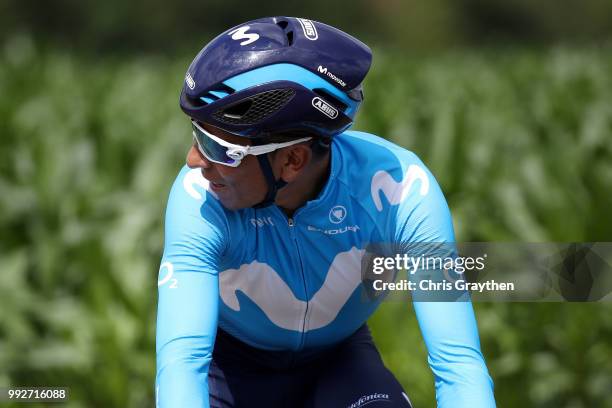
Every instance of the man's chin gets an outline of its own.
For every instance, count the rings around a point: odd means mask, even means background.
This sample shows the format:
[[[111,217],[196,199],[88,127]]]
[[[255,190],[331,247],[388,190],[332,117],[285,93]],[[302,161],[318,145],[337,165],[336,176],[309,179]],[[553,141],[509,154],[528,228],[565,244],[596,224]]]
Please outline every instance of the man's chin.
[[[229,200],[225,200],[221,197],[219,197],[219,201],[225,209],[226,209],[230,211],[235,211],[240,210],[245,208],[249,207],[245,205],[240,205],[240,203],[237,203]]]
[[[218,199],[224,208],[230,211],[236,211],[245,209],[252,208],[261,202],[263,199],[259,201],[251,203],[239,202],[237,202],[233,200],[228,200],[221,196],[218,196]]]

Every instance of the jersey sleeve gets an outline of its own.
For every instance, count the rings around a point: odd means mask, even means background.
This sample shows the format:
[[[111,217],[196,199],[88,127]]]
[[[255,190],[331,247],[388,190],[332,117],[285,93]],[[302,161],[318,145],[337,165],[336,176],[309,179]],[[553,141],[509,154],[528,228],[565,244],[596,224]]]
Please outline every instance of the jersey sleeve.
[[[208,371],[211,360],[218,318],[218,267],[225,245],[226,229],[222,209],[211,193],[206,191],[206,182],[198,169],[192,170],[184,168],[176,179],[171,191],[166,211],[165,228],[165,244],[158,277],[158,301],[156,343],[157,363],[156,386],[156,404],[157,408],[192,407],[209,407],[208,380]]]
[[[417,301],[413,296],[413,304],[416,315],[428,352],[428,361],[435,378],[436,399],[439,408],[483,408],[495,407],[492,379],[489,374],[481,351],[477,325],[472,305],[467,296],[458,301],[423,301],[420,296]],[[445,252],[450,247],[455,249],[455,240],[451,217],[446,201],[434,177],[416,156],[411,154],[404,183],[395,217],[394,239],[402,249],[413,248],[417,255],[436,256],[435,252],[441,248]],[[436,243],[422,245],[419,243]]]

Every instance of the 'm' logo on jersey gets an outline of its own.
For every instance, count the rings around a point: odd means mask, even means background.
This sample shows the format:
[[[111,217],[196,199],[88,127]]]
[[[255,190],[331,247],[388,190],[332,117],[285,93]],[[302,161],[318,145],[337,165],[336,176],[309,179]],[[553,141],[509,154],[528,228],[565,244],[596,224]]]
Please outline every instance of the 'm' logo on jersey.
[[[299,18],[297,20],[299,21],[302,27],[304,34],[306,38],[313,41],[318,39],[318,34],[316,28],[314,24],[311,20]]]
[[[342,206],[338,205],[332,208],[329,213],[329,219],[332,223],[337,224],[341,223],[345,218],[347,213],[346,209]]]
[[[338,115],[338,110],[334,107],[319,97],[315,97],[312,101],[312,106],[314,107],[330,118],[335,119]]]
[[[245,40],[240,43],[241,46],[245,46],[258,40],[260,36],[256,33],[247,33],[250,27],[248,26],[243,26],[233,30],[228,33],[233,40]]]
[[[337,253],[330,265],[324,281],[320,288],[308,299],[297,298],[292,289],[280,274],[269,265],[255,260],[250,263],[241,265],[239,269],[229,269],[219,273],[219,294],[224,304],[235,312],[240,312],[242,307],[252,307],[249,302],[241,303],[244,295],[262,311],[273,324],[284,329],[301,332],[306,332],[322,328],[332,323],[355,291],[361,284],[361,263],[365,251],[352,247],[349,251]],[[296,316],[306,315],[308,311],[308,318],[305,322]]]
[[[416,181],[420,181],[420,187],[419,192],[421,196],[427,195],[429,190],[429,179],[425,171],[419,165],[410,165],[401,182],[396,182],[388,172],[384,171],[377,171],[374,175],[371,182],[371,196],[376,208],[379,212],[383,210],[383,205],[380,195],[381,191],[386,198],[390,205],[397,205],[404,201],[410,194],[412,186]]]

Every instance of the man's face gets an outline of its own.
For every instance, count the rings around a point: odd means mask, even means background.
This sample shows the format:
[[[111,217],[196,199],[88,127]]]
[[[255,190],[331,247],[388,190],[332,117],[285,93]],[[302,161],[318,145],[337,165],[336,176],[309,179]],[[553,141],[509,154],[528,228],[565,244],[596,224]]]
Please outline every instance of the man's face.
[[[257,157],[252,155],[245,156],[238,167],[231,167],[209,161],[199,152],[195,140],[188,153],[186,161],[189,168],[200,168],[204,178],[210,182],[210,188],[218,197],[223,206],[231,211],[254,206],[264,199],[268,189],[266,181],[259,165]],[[249,140],[228,133],[204,124],[205,130],[231,143],[245,145],[250,144]]]

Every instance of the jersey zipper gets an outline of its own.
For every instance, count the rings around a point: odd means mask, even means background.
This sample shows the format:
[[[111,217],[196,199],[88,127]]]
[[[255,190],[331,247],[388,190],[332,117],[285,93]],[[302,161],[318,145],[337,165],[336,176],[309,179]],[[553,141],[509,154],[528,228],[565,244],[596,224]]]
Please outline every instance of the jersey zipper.
[[[288,223],[290,235],[294,242],[295,247],[298,258],[299,263],[300,271],[302,278],[305,293],[306,303],[306,307],[304,313],[300,342],[298,347],[300,351],[303,347],[305,342],[305,334],[306,322],[308,314],[309,308],[309,297],[305,274],[304,271],[304,266],[302,260],[296,235],[295,234],[295,219],[291,217],[288,217]]]

